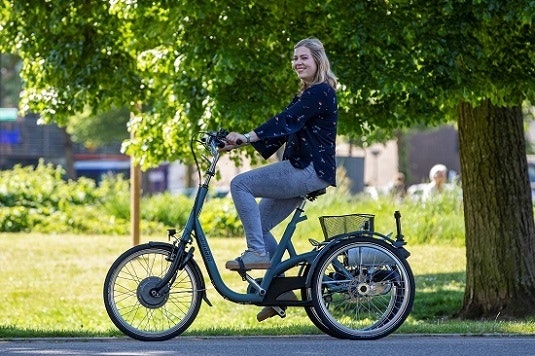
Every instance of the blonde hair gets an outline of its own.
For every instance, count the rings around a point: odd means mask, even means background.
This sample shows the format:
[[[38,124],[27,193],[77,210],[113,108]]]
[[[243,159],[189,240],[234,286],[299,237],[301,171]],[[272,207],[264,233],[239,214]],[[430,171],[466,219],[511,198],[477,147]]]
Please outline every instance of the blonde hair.
[[[334,89],[337,90],[337,78],[331,70],[329,61],[327,56],[323,45],[319,39],[315,38],[307,38],[298,42],[294,47],[294,49],[301,47],[305,47],[309,49],[315,62],[317,66],[317,70],[312,83],[309,85],[313,85],[321,83],[326,82]],[[308,86],[302,79],[300,85],[301,90],[305,90]]]

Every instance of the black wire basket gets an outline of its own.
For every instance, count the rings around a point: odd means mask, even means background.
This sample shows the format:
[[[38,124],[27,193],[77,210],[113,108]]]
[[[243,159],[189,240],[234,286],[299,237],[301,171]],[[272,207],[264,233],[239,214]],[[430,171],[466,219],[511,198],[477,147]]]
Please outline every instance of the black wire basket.
[[[356,231],[367,231],[374,232],[374,215],[368,214],[347,214],[349,215],[329,216],[323,216],[319,217],[320,222],[324,235],[326,241],[336,236]]]

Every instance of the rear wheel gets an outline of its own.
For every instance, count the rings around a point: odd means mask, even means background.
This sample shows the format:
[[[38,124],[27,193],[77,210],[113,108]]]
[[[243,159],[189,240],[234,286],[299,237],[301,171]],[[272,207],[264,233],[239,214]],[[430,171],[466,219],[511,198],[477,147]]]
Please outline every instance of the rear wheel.
[[[169,259],[174,246],[165,244],[155,245],[144,244],[132,248],[121,255],[112,265],[105,279],[103,293],[106,310],[113,323],[125,334],[136,339],[146,341],[157,341],[170,339],[180,334],[189,327],[197,315],[202,301],[202,278],[194,261],[190,260],[182,270],[177,271],[176,277],[171,284],[157,294],[155,289],[169,269],[171,263]]]
[[[310,292],[314,307],[311,311],[321,320],[321,324],[330,330],[326,333],[339,338],[356,339],[377,339],[388,335],[396,330],[405,320],[411,311],[414,298],[414,278],[411,270],[405,259],[398,256],[393,247],[382,241],[365,237],[355,237],[339,243],[331,248],[319,261],[313,272]]]
[[[330,330],[324,325],[321,319],[317,314],[313,306],[305,306],[304,309],[307,315],[314,325],[320,330],[325,333],[329,334]],[[301,291],[302,300],[310,300],[310,289],[304,288]],[[308,264],[300,271],[300,275],[307,276],[310,271],[311,266],[312,265]]]

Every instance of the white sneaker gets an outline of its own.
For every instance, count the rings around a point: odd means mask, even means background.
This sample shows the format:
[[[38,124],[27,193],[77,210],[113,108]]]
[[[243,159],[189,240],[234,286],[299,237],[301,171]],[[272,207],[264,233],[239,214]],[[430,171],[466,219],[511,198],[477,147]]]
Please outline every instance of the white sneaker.
[[[250,250],[246,250],[241,256],[231,261],[227,261],[225,267],[231,270],[237,270],[243,268],[247,270],[254,269],[268,269],[271,265],[270,259],[267,253],[258,253]],[[240,259],[243,264],[242,267],[240,263]]]

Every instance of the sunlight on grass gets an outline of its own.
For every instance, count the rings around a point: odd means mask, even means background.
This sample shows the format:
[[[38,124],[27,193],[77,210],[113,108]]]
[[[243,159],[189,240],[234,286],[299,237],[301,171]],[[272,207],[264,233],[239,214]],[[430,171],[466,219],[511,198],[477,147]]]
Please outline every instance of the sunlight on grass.
[[[0,234],[0,264],[2,271],[0,278],[0,300],[0,337],[61,336],[116,336],[121,335],[107,316],[102,299],[102,285],[108,269],[116,258],[132,245],[129,237],[16,234]],[[534,321],[484,323],[451,321],[450,317],[460,305],[464,290],[464,248],[441,246],[408,246],[411,256],[409,260],[415,274],[417,288],[413,312],[398,332],[417,333],[457,333],[470,334],[493,333],[513,333],[530,334],[535,332]],[[261,307],[236,304],[222,298],[209,282],[207,273],[201,265],[208,289],[207,296],[214,306],[210,307],[203,302],[198,317],[184,335],[211,335],[320,334],[301,308],[289,308],[286,319],[275,317],[261,323],[256,322],[256,315]],[[209,240],[218,266],[223,266],[226,260],[236,258],[245,248],[245,241],[241,238],[215,238]],[[237,291],[244,291],[246,285],[236,273],[222,269],[221,273],[228,286]],[[297,238],[296,243],[297,251],[304,252],[311,248],[306,238]],[[166,241],[165,236],[152,239]],[[261,272],[257,270],[255,277],[260,277]],[[199,263],[201,259],[197,252],[196,259]]]

